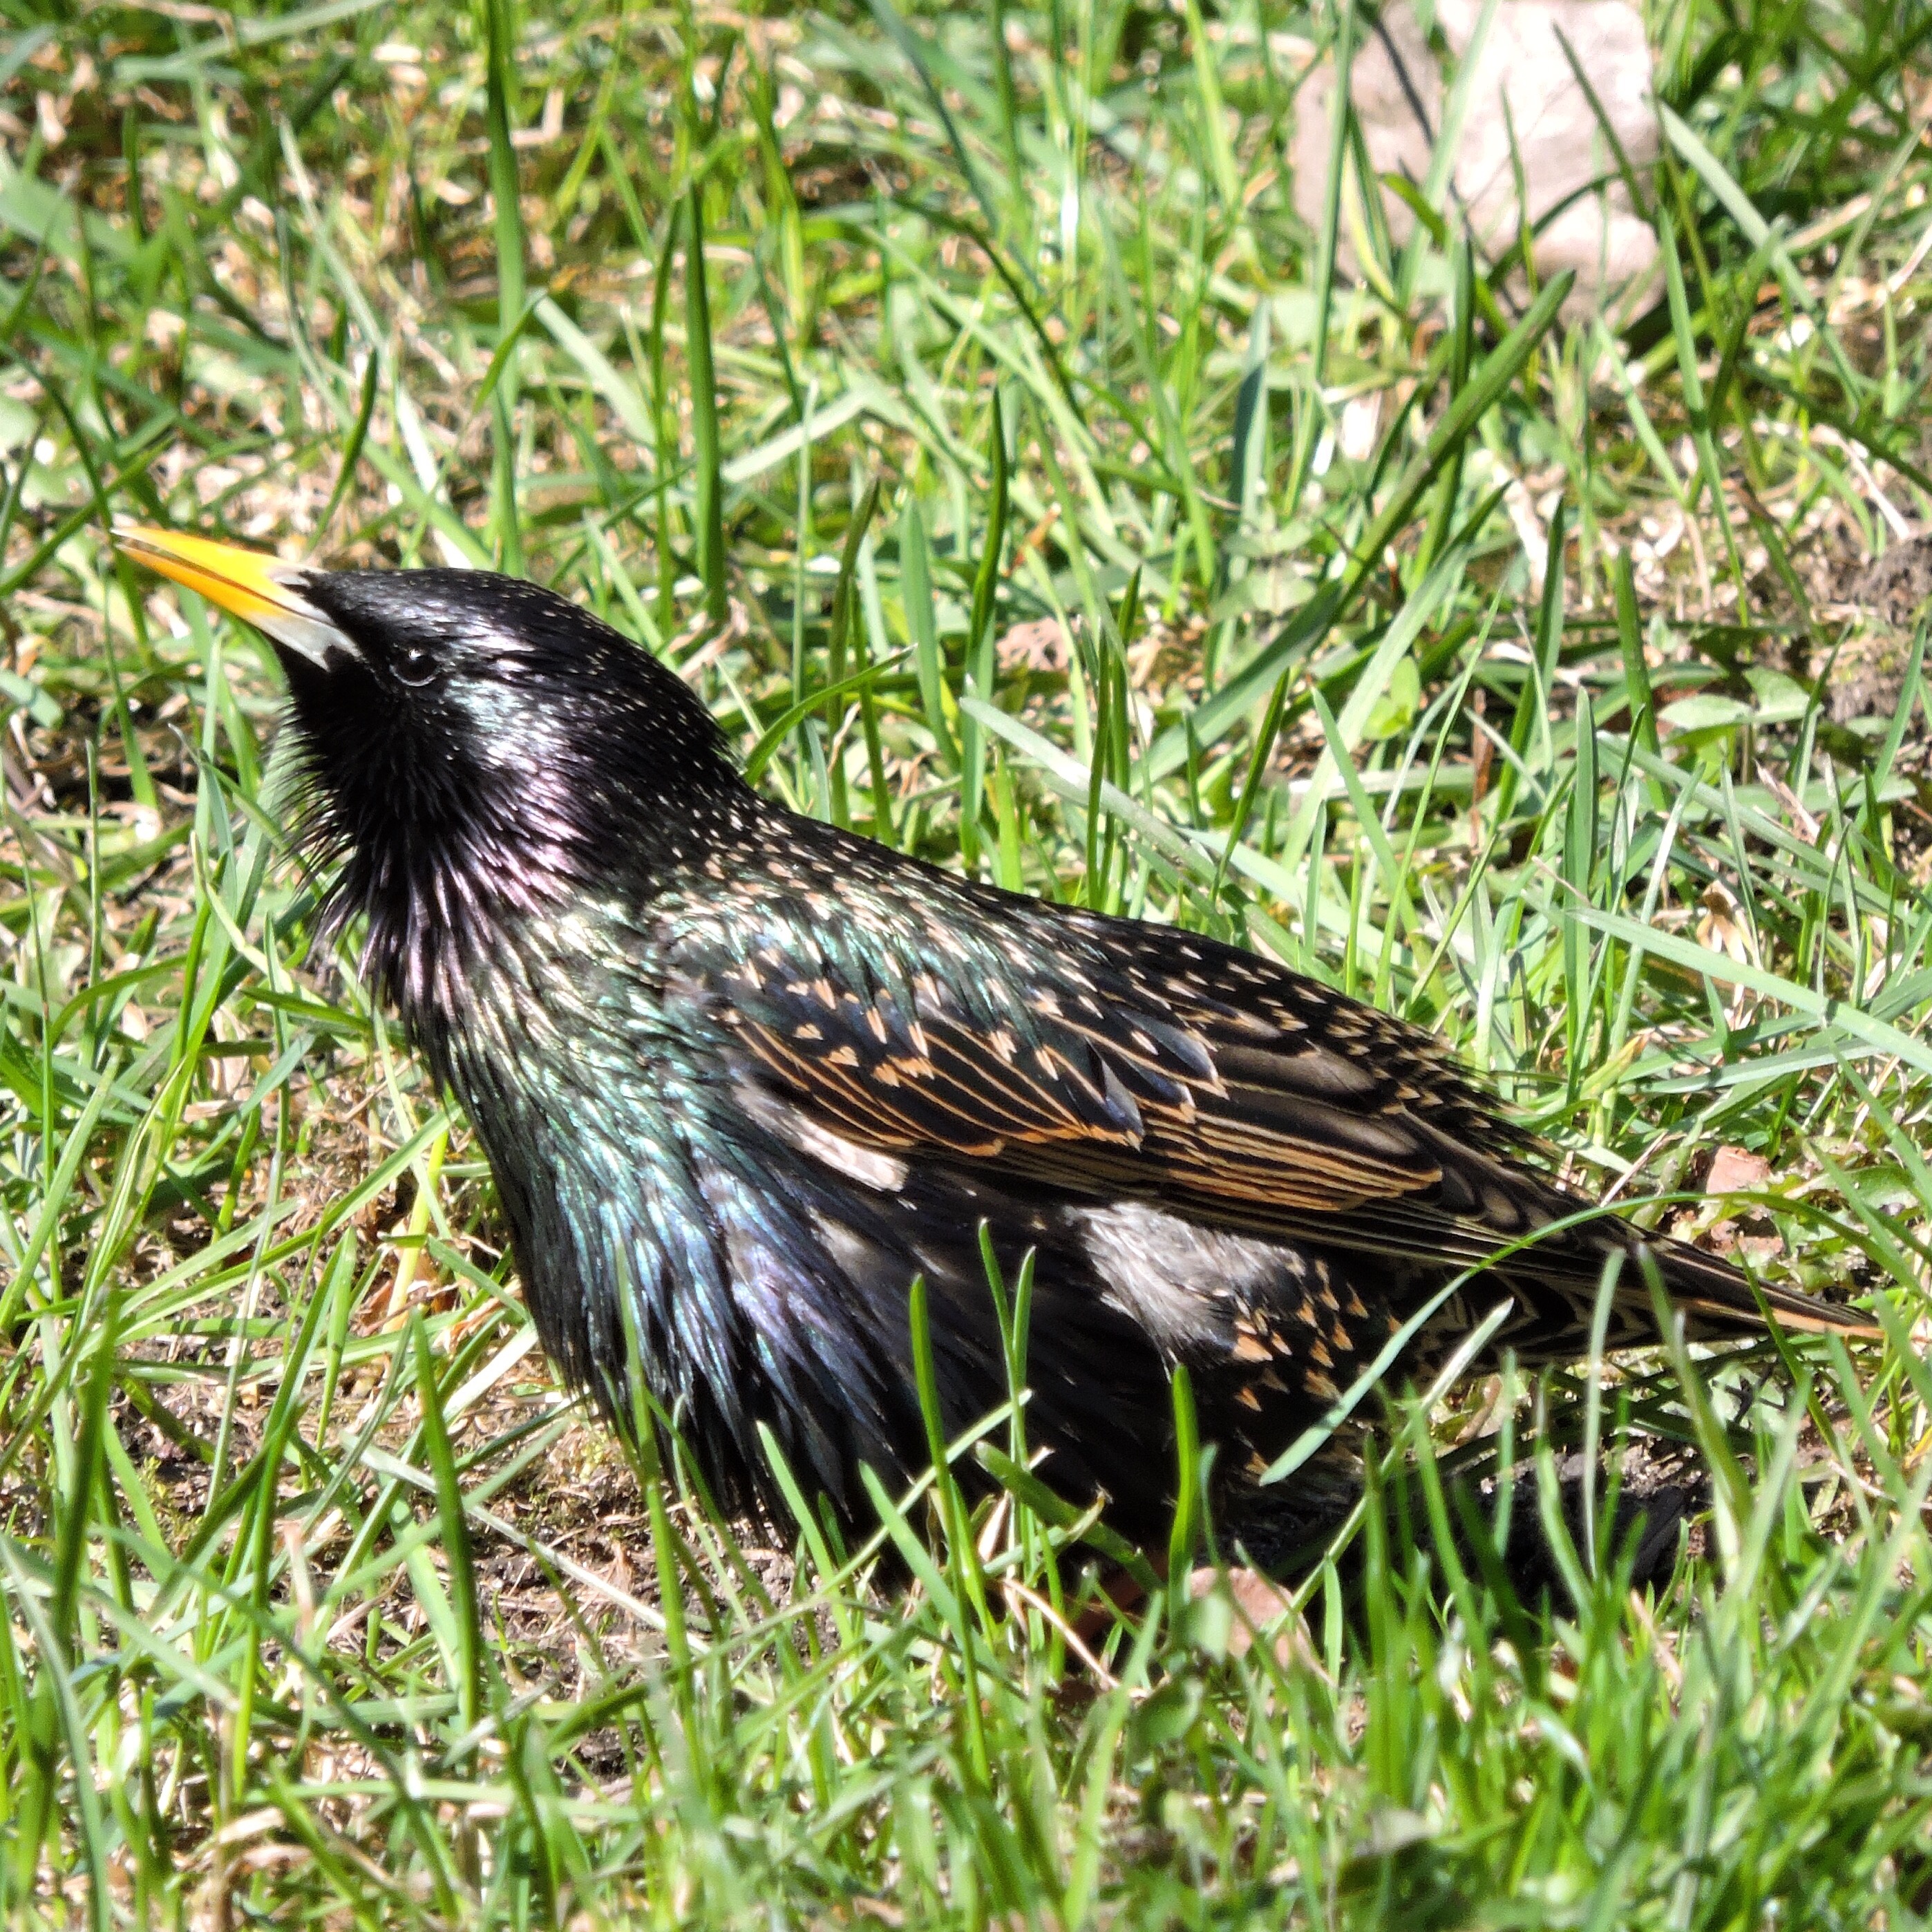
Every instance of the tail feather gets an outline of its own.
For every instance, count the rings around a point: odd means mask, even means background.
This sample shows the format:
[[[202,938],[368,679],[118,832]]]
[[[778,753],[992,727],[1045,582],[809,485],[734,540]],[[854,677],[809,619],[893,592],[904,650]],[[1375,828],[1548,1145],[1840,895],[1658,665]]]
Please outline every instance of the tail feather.
[[[1800,1292],[1751,1281],[1731,1264],[1673,1239],[1652,1239],[1636,1245],[1655,1256],[1670,1300],[1689,1318],[1695,1339],[1730,1339],[1763,1332],[1767,1308],[1782,1327],[1813,1333],[1836,1333],[1850,1336],[1879,1337],[1882,1328],[1861,1312],[1820,1300]]]
[[[1592,1256],[1528,1250],[1475,1278],[1438,1310],[1426,1330],[1439,1345],[1468,1332],[1494,1308],[1502,1290],[1516,1304],[1484,1352],[1490,1358],[1510,1350],[1524,1364],[1574,1361],[1586,1352],[1595,1325],[1603,1264],[1615,1252],[1625,1258],[1613,1288],[1603,1344],[1607,1353],[1658,1345],[1662,1341],[1643,1258],[1654,1262],[1670,1306],[1684,1318],[1687,1339],[1700,1342],[1743,1341],[1764,1335],[1770,1318],[1785,1329],[1875,1339],[1884,1331],[1864,1314],[1792,1290],[1752,1281],[1731,1264],[1672,1239],[1620,1228],[1628,1239],[1595,1245]],[[1419,1273],[1408,1292],[1418,1298],[1430,1292],[1426,1279]]]
[[[1654,1262],[1672,1306],[1684,1316],[1690,1340],[1746,1340],[1766,1333],[1767,1311],[1782,1327],[1808,1332],[1876,1337],[1883,1331],[1865,1315],[1792,1289],[1754,1282],[1730,1262],[1671,1237],[1639,1229],[1604,1204],[1593,1204],[1552,1181],[1496,1165],[1490,1192],[1519,1209],[1534,1237],[1497,1253],[1492,1273],[1508,1282],[1526,1306],[1498,1338],[1501,1346],[1514,1328],[1538,1337],[1548,1359],[1576,1355],[1592,1330],[1604,1268],[1616,1256],[1624,1263],[1613,1290],[1610,1348],[1628,1348],[1660,1341],[1643,1257]],[[1456,1232],[1479,1235],[1483,1231],[1466,1219]]]

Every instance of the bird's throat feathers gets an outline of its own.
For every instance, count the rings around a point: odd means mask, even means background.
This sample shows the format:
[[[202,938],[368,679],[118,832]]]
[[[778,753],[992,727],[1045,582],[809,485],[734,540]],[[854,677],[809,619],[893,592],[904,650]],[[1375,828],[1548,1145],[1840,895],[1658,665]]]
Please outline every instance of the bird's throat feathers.
[[[365,920],[363,970],[419,1038],[439,1033],[460,1010],[476,974],[516,945],[518,933],[574,903],[615,892],[636,906],[675,872],[705,820],[739,818],[754,799],[724,754],[719,733],[697,696],[646,653],[561,600],[500,578],[495,607],[471,610],[468,584],[437,584],[441,604],[424,598],[422,579],[462,579],[467,573],[389,573],[417,580],[412,646],[358,604],[386,589],[382,573],[313,579],[312,592],[359,648],[319,667],[286,652],[300,833],[309,854],[332,874],[324,916],[332,932]],[[520,606],[506,622],[503,597]]]

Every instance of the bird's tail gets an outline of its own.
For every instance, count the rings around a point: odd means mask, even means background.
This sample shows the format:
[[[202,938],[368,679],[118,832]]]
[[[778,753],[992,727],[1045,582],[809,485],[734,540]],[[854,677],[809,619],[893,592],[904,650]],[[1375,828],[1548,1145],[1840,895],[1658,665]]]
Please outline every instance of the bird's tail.
[[[1656,1345],[1662,1341],[1650,1280],[1652,1268],[1660,1279],[1667,1304],[1684,1318],[1686,1339],[1701,1342],[1747,1340],[1766,1334],[1768,1318],[1784,1329],[1875,1337],[1883,1331],[1864,1314],[1793,1290],[1754,1282],[1733,1265],[1677,1240],[1616,1224],[1616,1233],[1553,1254],[1531,1248],[1498,1266],[1430,1325],[1438,1331],[1466,1330],[1496,1304],[1496,1288],[1505,1288],[1516,1304],[1490,1346],[1490,1353],[1511,1348],[1526,1363],[1576,1359],[1594,1330],[1605,1263],[1620,1255],[1622,1264],[1613,1282],[1604,1346],[1610,1352]]]
[[[1648,1303],[1647,1284],[1643,1281],[1640,1258],[1645,1252],[1654,1257],[1670,1300],[1686,1318],[1687,1334],[1693,1340],[1742,1339],[1764,1332],[1766,1310],[1785,1328],[1814,1333],[1834,1332],[1851,1336],[1880,1336],[1883,1330],[1863,1312],[1793,1290],[1753,1282],[1730,1264],[1672,1238],[1654,1237],[1632,1242],[1631,1256],[1638,1264],[1638,1279],[1630,1285]]]

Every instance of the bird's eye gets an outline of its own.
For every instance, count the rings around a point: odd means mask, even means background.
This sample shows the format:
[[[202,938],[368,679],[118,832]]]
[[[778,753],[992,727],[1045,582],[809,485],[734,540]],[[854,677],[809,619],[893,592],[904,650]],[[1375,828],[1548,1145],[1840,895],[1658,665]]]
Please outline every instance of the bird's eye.
[[[402,651],[395,659],[393,668],[397,679],[407,686],[418,687],[427,684],[436,676],[438,667],[435,653],[422,647],[410,647]]]

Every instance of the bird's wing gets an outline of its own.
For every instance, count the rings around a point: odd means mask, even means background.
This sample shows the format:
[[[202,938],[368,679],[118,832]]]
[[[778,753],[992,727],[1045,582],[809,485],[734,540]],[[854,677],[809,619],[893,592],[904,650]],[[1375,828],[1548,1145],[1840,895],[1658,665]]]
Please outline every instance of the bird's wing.
[[[1528,1143],[1429,1036],[1256,956],[1185,932],[1069,912],[944,880],[899,916],[868,908],[844,931],[829,902],[815,907],[812,929],[754,913],[732,931],[704,922],[663,948],[672,996],[694,1001],[726,1049],[740,1102],[792,1145],[860,1184],[896,1191],[915,1166],[977,1167],[1075,1204],[1142,1201],[1222,1232],[1383,1258],[1405,1274],[1497,1264],[1524,1295],[1522,1348],[1585,1332],[1606,1258],[1650,1241],[1676,1303],[1715,1334],[1745,1332],[1760,1321],[1751,1287],[1721,1260],[1642,1234],[1521,1164]],[[1784,1319],[1801,1326],[1857,1326],[1856,1317],[1785,1290],[1765,1290]],[[1647,1328],[1649,1294],[1633,1270],[1619,1304]]]
[[[975,1161],[995,1161],[1017,1147],[1138,1150],[1146,1133],[1143,1104],[1186,1106],[1190,1083],[1214,1077],[1199,1043],[1149,1012],[1139,1042],[1127,1052],[1096,1051],[1072,1018],[1059,1012],[1060,989],[1043,985],[1016,986],[989,975],[963,993],[950,974],[883,952],[860,962],[795,940],[774,940],[721,955],[699,940],[680,948],[673,965],[685,989],[703,998],[710,1018],[756,1063],[769,1082],[804,1106],[830,1130],[872,1148]]]
[[[1255,957],[1185,932],[1034,908],[1001,898],[1000,928],[989,938],[934,928],[908,939],[874,927],[860,946],[765,927],[755,936],[688,934],[670,952],[673,974],[734,1046],[763,1107],[785,1109],[794,1133],[890,1156],[979,1162],[1076,1197],[1157,1199],[1214,1225],[1258,1234],[1299,1234],[1449,1262],[1476,1262],[1577,1204],[1502,1159],[1515,1138],[1489,1102],[1422,1034]]]

